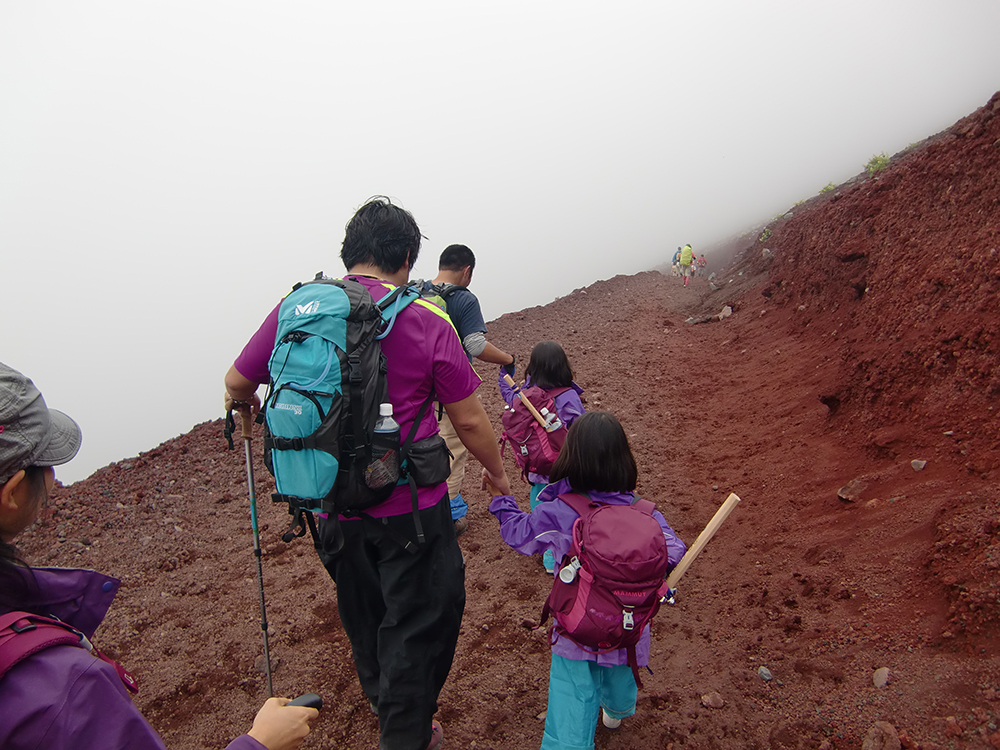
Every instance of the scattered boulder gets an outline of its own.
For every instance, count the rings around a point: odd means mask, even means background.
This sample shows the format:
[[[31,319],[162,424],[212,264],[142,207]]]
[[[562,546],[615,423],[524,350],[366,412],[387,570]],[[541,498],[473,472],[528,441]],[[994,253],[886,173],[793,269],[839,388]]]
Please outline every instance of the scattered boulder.
[[[758,675],[766,682],[770,682],[773,678],[772,674],[767,667],[761,666],[758,670]]]
[[[868,485],[867,481],[860,478],[855,478],[839,489],[837,494],[839,499],[845,502],[855,502]]]
[[[945,727],[944,732],[947,737],[959,737],[963,734],[965,726],[964,722],[960,722],[955,716],[945,717]]]
[[[884,688],[887,684],[890,678],[890,670],[886,667],[881,667],[875,671],[872,678],[873,684],[876,688]]]
[[[920,471],[924,469],[928,461],[919,459],[915,459],[910,462],[910,464],[914,471]]]
[[[255,659],[254,666],[254,670],[259,673],[266,674],[268,667],[267,660],[263,654],[261,654]],[[281,662],[281,659],[277,657],[272,657],[270,661],[270,668],[272,672],[276,672]]]
[[[721,694],[716,691],[712,692],[701,696],[701,703],[705,708],[720,709],[725,706],[725,701]]]
[[[885,721],[878,721],[868,731],[862,745],[862,750],[901,750],[901,745],[898,734],[894,726]]]

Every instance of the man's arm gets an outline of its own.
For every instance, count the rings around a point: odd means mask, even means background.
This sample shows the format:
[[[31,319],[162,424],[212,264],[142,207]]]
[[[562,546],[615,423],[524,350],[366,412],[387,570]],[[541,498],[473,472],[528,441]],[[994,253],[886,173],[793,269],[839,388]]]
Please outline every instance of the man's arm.
[[[470,356],[488,363],[503,365],[512,364],[514,360],[512,356],[486,341],[486,327],[477,296],[464,288],[451,295],[448,304],[448,313],[462,341],[463,347]]]
[[[482,361],[493,364],[502,365],[508,365],[514,363],[514,357],[490,343],[487,340],[484,347],[480,353],[473,356]]]
[[[474,393],[460,401],[442,404],[446,411],[461,441],[485,468],[493,485],[504,495],[511,494],[510,484],[506,475],[495,434],[481,403]]]
[[[225,377],[226,394],[224,399],[226,410],[232,408],[232,401],[249,403],[251,414],[256,415],[260,408],[260,401],[256,394],[259,384],[243,376],[233,364]]]

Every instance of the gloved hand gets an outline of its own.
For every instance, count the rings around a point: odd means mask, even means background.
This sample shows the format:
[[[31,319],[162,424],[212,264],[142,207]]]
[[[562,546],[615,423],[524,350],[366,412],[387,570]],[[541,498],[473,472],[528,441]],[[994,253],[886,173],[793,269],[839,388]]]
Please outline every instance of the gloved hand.
[[[515,358],[513,354],[511,354],[512,360],[509,364],[502,365],[501,367],[506,373],[512,377],[514,376],[515,368]]]

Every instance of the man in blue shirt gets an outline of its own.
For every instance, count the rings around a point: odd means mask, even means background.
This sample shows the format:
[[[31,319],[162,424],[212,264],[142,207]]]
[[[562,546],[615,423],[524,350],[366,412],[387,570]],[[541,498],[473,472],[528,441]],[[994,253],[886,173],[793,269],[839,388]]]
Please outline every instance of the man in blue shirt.
[[[439,274],[427,286],[435,285],[441,289],[447,312],[458,333],[470,361],[475,358],[485,362],[507,367],[513,375],[515,357],[489,343],[486,338],[487,330],[478,298],[468,288],[471,282],[476,260],[470,248],[460,244],[453,244],[444,249],[439,260]],[[468,452],[459,438],[446,413],[440,410],[439,430],[453,456],[448,486],[452,514],[457,534],[464,532],[468,526],[467,514],[468,506],[460,494],[466,468]]]

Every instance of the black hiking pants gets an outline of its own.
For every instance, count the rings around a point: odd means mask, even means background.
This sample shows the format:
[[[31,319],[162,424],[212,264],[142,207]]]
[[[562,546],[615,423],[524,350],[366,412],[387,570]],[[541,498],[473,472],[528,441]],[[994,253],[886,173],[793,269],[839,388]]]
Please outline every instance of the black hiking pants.
[[[381,732],[380,750],[425,750],[430,739],[432,718],[437,710],[437,699],[452,665],[465,603],[464,561],[455,536],[447,493],[435,506],[420,511],[426,542],[415,554],[405,550],[386,530],[415,540],[413,513],[381,519],[341,521],[344,537],[343,553],[324,563],[336,583],[339,616],[352,646],[353,657],[362,688],[369,699],[377,705]],[[320,537],[325,540],[330,531],[330,524],[320,523]]]

